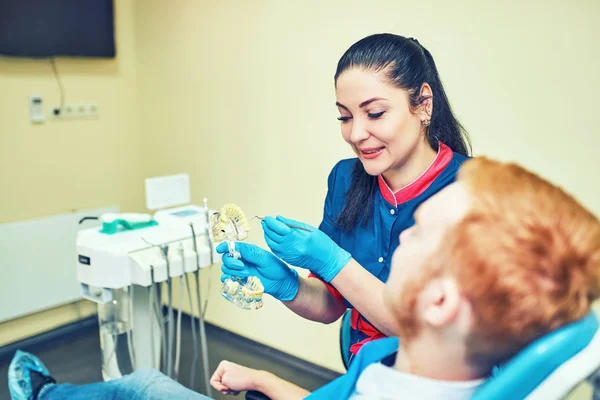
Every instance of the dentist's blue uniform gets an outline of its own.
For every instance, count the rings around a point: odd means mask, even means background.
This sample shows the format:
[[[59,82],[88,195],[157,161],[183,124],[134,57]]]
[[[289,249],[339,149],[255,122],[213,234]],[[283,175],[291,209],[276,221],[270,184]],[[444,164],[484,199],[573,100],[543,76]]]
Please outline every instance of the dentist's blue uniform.
[[[441,142],[437,156],[428,169],[416,180],[399,191],[394,193],[388,186],[382,176],[378,177],[379,188],[375,201],[375,212],[364,227],[361,220],[353,231],[347,233],[334,224],[345,204],[346,194],[351,184],[352,171],[356,163],[361,162],[356,158],[339,161],[331,172],[328,179],[328,191],[325,203],[323,220],[318,228],[329,236],[341,247],[350,253],[356,261],[383,282],[387,282],[393,252],[399,244],[399,234],[414,224],[414,213],[417,207],[430,197],[453,182],[460,167],[468,157],[454,152]],[[348,308],[352,308],[351,321],[352,330],[350,351],[354,354],[367,342],[386,337],[365,318],[332,286],[324,282],[332,294]],[[312,277],[319,278],[318,276],[311,274]]]

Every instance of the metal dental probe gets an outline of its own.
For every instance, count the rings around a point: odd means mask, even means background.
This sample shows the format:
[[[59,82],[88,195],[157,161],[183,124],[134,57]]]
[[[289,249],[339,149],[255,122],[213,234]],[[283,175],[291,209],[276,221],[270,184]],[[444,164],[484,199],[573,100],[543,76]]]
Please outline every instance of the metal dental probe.
[[[284,224],[293,229],[296,229],[308,232],[312,232],[312,230],[307,228],[296,225],[285,223]],[[263,219],[264,221],[264,217],[256,216],[255,216],[251,218],[250,221],[256,218],[262,221]]]

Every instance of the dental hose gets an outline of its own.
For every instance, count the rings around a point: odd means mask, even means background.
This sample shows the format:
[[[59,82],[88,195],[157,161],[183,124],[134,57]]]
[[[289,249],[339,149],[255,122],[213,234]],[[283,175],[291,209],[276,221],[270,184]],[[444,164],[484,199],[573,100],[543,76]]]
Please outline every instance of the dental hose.
[[[151,351],[151,367],[156,368],[155,348],[154,335],[154,320],[150,317],[150,339],[151,347],[150,345]],[[153,298],[153,294],[154,284],[153,284],[148,287],[148,311],[151,316],[153,315],[156,317],[154,310]],[[151,268],[152,270],[152,265]]]
[[[204,321],[202,314],[201,302],[200,291],[200,284],[199,273],[197,269],[195,272],[196,282],[197,296],[199,311],[199,332],[201,345],[201,349],[203,365],[203,372],[206,385],[207,395],[212,398],[212,392],[211,387],[209,383],[209,375],[208,354],[206,336]]]
[[[174,329],[173,325],[174,321],[173,315],[172,290],[172,279],[170,275],[170,269],[169,262],[167,259],[168,283],[168,314],[167,318],[168,322],[168,333],[167,356],[167,376],[172,378],[173,368],[173,355]]]
[[[178,308],[177,319],[176,342],[175,358],[174,369],[174,378],[177,382],[178,378],[180,360],[181,344],[181,324],[183,301],[184,288],[185,274],[185,265],[184,267],[185,260],[183,252],[183,246],[180,247],[180,252],[182,260],[182,274],[179,280],[180,284]]]
[[[208,354],[206,336],[203,314],[202,303],[200,289],[200,278],[199,276],[200,264],[197,246],[195,230],[193,224],[190,224],[192,234],[194,249],[196,252],[196,259],[197,267],[194,272],[196,283],[196,291],[198,310],[198,316],[199,332],[201,348],[203,372],[206,390],[206,394],[210,397],[212,397],[212,389],[210,385],[209,375]],[[205,198],[205,209],[208,210],[206,200]],[[208,226],[208,216],[207,218],[207,228]],[[212,258],[212,250],[211,252],[211,260]],[[206,232],[207,236],[208,232]]]
[[[154,300],[155,311],[159,324],[161,338],[161,362],[159,363],[161,372],[166,373],[167,351],[167,339],[164,324],[165,324],[164,315],[162,311],[162,283],[159,283],[156,289],[157,290],[157,294]]]
[[[188,300],[190,308],[190,316],[192,332],[193,342],[193,349],[194,353],[190,375],[190,387],[193,391],[194,389],[196,370],[198,359],[198,347],[196,331],[196,326],[194,318],[194,304],[192,299],[192,295],[189,278],[188,274],[186,277],[186,285],[188,296]]]
[[[128,308],[128,327],[126,337],[127,335],[127,340],[128,350],[132,371],[136,371],[136,364],[135,351],[133,345],[132,335],[133,323],[133,311],[134,291],[133,287],[129,285],[128,290],[129,297]]]
[[[115,359],[117,354],[118,338],[118,334],[116,333],[112,333],[113,347],[113,349],[104,362],[102,367],[103,369],[104,375],[108,376],[112,379],[117,378],[110,375],[109,374],[110,368],[110,364],[113,360],[114,357]],[[117,370],[119,370],[118,365],[118,359],[115,360],[117,366]]]

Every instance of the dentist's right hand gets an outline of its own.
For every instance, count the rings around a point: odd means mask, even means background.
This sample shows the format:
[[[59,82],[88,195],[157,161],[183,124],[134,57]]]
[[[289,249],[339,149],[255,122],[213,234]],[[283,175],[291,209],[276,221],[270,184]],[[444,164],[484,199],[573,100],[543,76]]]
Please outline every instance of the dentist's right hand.
[[[336,243],[324,232],[314,227],[299,221],[288,219],[281,216],[274,217],[266,216],[261,223],[264,233],[265,241],[274,254],[291,265],[307,269],[326,282],[330,282],[352,259],[351,254]],[[292,225],[306,229],[297,229],[290,227]]]
[[[273,254],[255,245],[240,242],[236,242],[234,248],[240,252],[240,259],[236,259],[228,255],[229,250],[227,243],[222,243],[217,246],[216,251],[221,254],[223,263],[221,281],[234,276],[244,277],[253,276],[257,276],[263,285],[266,292],[281,301],[291,301],[296,297],[299,287],[299,280],[297,271],[291,268]]]

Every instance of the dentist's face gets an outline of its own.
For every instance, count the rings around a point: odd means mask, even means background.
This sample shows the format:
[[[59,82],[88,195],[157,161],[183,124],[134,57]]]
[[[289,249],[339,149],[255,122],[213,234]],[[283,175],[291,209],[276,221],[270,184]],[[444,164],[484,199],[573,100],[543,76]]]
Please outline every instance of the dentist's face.
[[[382,71],[376,72],[366,70],[359,68],[353,68],[341,73],[336,83],[336,104],[340,113],[341,129],[344,140],[349,143],[362,163],[367,173],[374,176],[381,174],[394,167],[403,165],[419,145],[425,140],[424,131],[419,115],[411,111],[408,92],[393,85],[385,79],[385,75]]]

